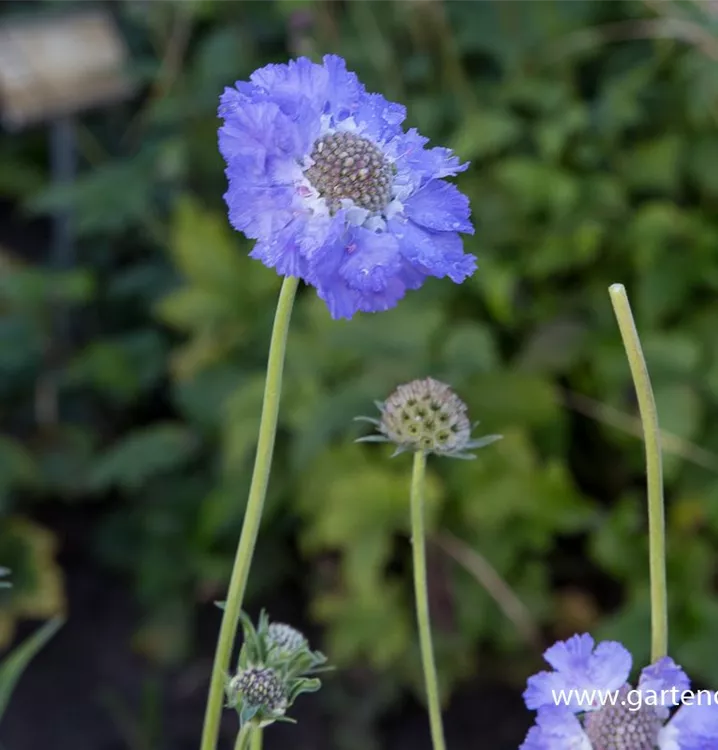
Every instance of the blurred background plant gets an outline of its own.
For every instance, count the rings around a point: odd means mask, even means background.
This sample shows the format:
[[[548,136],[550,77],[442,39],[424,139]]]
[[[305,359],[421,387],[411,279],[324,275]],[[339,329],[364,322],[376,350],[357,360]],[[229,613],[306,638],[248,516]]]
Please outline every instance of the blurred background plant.
[[[0,645],[10,645],[16,621],[68,611],[70,622],[49,649],[54,653],[74,629],[98,630],[98,612],[82,605],[87,578],[118,594],[144,681],[131,709],[108,697],[121,747],[174,748],[196,745],[217,618],[212,601],[223,596],[243,511],[256,434],[268,337],[279,278],[246,256],[250,245],[228,226],[222,199],[225,183],[216,143],[216,105],[220,90],[261,65],[301,54],[340,53],[371,88],[408,105],[408,122],[473,163],[459,182],[472,201],[477,233],[467,244],[479,257],[480,271],[461,288],[433,280],[390,313],[334,323],[310,289],[300,295],[291,333],[275,469],[250,589],[250,603],[296,624],[323,629],[322,649],[340,669],[323,690],[322,745],[344,750],[375,747],[421,683],[411,604],[406,461],[350,441],[361,433],[351,420],[400,383],[427,374],[452,384],[486,432],[506,437],[474,462],[438,462],[430,470],[431,595],[443,692],[472,696],[478,685],[522,687],[543,641],[585,630],[624,641],[641,663],[648,657],[648,601],[642,447],[627,365],[606,292],[610,282],[625,283],[635,306],[665,433],[673,656],[699,681],[718,686],[716,570],[718,530],[718,138],[718,9],[711,2],[352,2],[282,0],[149,2],[133,0],[109,4],[130,47],[138,98],[82,117],[79,128],[80,174],[72,189],[49,187],[45,130],[0,135],[0,562],[13,570],[14,588],[0,591]],[[75,268],[52,271],[45,215],[60,208],[71,211],[79,249]],[[483,741],[494,748],[515,747],[524,732],[516,691],[503,710],[491,702]],[[197,708],[187,723],[160,732],[155,714],[178,669]],[[56,305],[70,310],[72,341],[60,360],[47,361]],[[128,631],[94,632],[104,649],[127,649]],[[41,13],[56,2],[8,3],[2,13]],[[448,729],[449,745],[470,747],[460,720]],[[22,733],[18,714],[12,748],[37,747]],[[106,671],[97,690],[123,691]],[[412,747],[429,747],[423,725]]]

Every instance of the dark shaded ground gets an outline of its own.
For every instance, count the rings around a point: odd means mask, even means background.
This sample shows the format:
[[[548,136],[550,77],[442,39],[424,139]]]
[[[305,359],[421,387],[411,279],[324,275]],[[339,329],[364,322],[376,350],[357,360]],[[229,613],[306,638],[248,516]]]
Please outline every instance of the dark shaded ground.
[[[127,587],[93,565],[89,541],[81,542],[92,526],[79,510],[62,513],[61,530],[52,524],[65,545],[60,560],[66,572],[70,614],[69,621],[22,678],[0,728],[1,750],[197,750],[214,643],[212,639],[220,620],[218,611],[210,605],[200,613],[200,640],[197,657],[180,671],[160,673],[132,651],[131,641],[137,616]],[[446,715],[447,741],[452,750],[515,750],[523,738],[531,718],[516,691],[488,686],[466,687],[456,695]],[[273,726],[266,734],[265,747],[269,750],[291,747],[295,750],[336,748],[333,730],[338,717],[329,720],[321,696],[332,689],[330,680],[320,695],[302,697],[294,710],[300,724]],[[408,701],[382,723],[382,747],[393,750],[430,750],[427,720],[420,706]],[[221,748],[232,748],[236,718],[227,711]],[[68,529],[66,521],[74,516]]]

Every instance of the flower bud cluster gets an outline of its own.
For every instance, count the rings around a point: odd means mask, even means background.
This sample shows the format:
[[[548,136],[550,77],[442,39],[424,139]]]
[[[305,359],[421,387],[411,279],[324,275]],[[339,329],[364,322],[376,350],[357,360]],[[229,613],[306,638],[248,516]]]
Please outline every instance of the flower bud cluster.
[[[266,726],[277,721],[292,721],[286,717],[286,713],[300,693],[315,692],[322,685],[314,675],[326,669],[326,657],[318,651],[311,651],[307,640],[301,632],[284,623],[270,623],[266,614],[262,611],[256,629],[246,615],[242,614],[243,642],[239,657],[237,673],[226,683],[227,704],[238,712],[241,727],[250,722],[259,727]]]

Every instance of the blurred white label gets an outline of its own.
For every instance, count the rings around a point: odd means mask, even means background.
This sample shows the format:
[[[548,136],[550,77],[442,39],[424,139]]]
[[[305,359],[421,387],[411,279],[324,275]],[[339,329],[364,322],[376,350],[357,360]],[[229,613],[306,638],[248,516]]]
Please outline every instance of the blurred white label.
[[[18,128],[30,123],[48,119],[124,98],[131,93],[130,81],[125,72],[128,53],[109,13],[94,11],[42,18],[18,18],[5,21],[0,27],[0,104],[3,122],[9,128]]]

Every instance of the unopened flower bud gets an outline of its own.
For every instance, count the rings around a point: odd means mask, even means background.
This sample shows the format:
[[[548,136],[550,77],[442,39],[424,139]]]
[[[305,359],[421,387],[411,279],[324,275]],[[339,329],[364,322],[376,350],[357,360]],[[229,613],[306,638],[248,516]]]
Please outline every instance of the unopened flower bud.
[[[290,653],[297,651],[308,645],[306,639],[302,633],[290,625],[283,623],[271,623],[268,627],[268,640],[269,644],[278,650]]]
[[[274,713],[279,714],[283,713],[287,706],[287,697],[285,688],[274,669],[254,667],[239,671],[229,684],[229,690],[232,695],[240,697],[249,705],[263,707]]]

